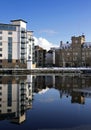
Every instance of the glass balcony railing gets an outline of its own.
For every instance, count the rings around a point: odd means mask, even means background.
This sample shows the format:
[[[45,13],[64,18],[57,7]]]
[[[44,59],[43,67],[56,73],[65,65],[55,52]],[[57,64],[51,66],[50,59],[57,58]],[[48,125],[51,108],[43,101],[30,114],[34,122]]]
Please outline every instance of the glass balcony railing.
[[[23,44],[27,43],[26,40],[27,39],[21,39],[21,44]]]
[[[24,34],[21,34],[21,38],[26,38],[26,34],[22,33]]]
[[[26,45],[22,44],[21,43],[21,48],[26,48]]]
[[[21,49],[21,54],[25,54],[26,52],[26,50],[24,48],[22,51]]]

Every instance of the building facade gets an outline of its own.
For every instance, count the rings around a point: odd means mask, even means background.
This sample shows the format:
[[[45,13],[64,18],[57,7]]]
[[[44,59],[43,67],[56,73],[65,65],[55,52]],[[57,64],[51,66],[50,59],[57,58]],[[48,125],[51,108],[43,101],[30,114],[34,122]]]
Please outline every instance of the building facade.
[[[35,48],[33,35],[33,31],[27,31],[27,69],[31,69],[36,67],[35,64]]]
[[[21,19],[17,19],[19,20],[12,20],[10,24],[4,24],[0,23],[0,68],[9,68],[13,67],[14,69],[14,67],[27,68],[27,61],[30,61],[30,64],[32,64],[32,54],[33,54],[31,50],[29,48],[31,43],[31,47],[34,44],[33,36],[32,31],[27,31],[26,24],[27,26],[27,22]],[[33,48],[33,47],[30,48],[34,49]],[[31,41],[30,39],[31,36]],[[31,51],[31,55],[30,53]]]
[[[36,67],[45,67],[46,55],[46,50],[41,47],[37,45],[35,47],[35,57]]]
[[[48,67],[52,67],[53,65],[53,51],[52,50],[48,50],[50,51],[46,52],[46,57],[45,66]]]
[[[66,42],[68,43],[64,43],[61,41],[60,43],[60,47],[58,48],[53,48],[54,52],[53,50],[54,54],[54,58],[53,56],[55,66],[60,67],[91,67],[91,61],[90,63],[91,59],[91,42],[85,42],[85,35],[83,35],[76,37],[74,36],[71,38],[72,42],[70,43]]]

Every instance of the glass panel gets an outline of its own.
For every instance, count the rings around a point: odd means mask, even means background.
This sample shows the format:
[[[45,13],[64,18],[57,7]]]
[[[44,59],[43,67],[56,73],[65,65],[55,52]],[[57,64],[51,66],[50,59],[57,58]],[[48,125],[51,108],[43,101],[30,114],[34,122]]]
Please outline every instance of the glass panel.
[[[8,62],[12,62],[12,37],[8,37]]]
[[[5,25],[1,24],[0,26],[0,30],[7,30],[16,31],[16,26],[10,25]]]

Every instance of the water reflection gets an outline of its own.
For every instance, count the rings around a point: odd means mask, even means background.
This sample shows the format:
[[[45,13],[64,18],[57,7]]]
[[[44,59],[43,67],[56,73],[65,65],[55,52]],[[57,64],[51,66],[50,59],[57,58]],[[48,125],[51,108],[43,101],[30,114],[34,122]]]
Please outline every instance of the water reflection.
[[[75,103],[84,104],[85,102],[85,97],[86,97],[90,98],[91,96],[91,77],[69,77],[71,76],[67,77],[61,76],[51,75],[53,76],[37,76],[35,82],[34,92],[40,92],[45,89],[46,90],[48,88],[54,88],[58,90],[60,94],[60,98],[62,98],[63,95],[66,95],[66,97],[71,96],[71,103]]]
[[[36,99],[38,101],[38,97],[36,98],[36,94],[38,95],[42,94],[42,95],[49,92],[49,99],[47,100],[48,96],[47,94],[47,98],[40,98],[40,101],[46,102],[46,103],[55,101],[54,100],[54,96],[56,96],[56,92],[59,93],[59,98],[61,99],[65,97],[68,98],[70,97],[70,104],[75,105],[73,104],[78,104],[85,105],[87,97],[89,100],[91,97],[91,77],[74,77],[68,76],[68,77],[57,75],[28,75],[24,76],[1,76],[0,79],[0,120],[6,120],[4,119],[10,120],[11,123],[16,123],[20,124],[26,120],[26,114],[27,110],[32,110],[33,104],[33,103]],[[51,93],[52,95],[50,99],[50,97]],[[43,104],[45,107],[45,108],[47,107]],[[37,114],[39,111],[38,109]],[[34,105],[36,106],[35,103]],[[48,108],[51,109],[53,108]],[[35,109],[37,109],[36,107]],[[37,116],[36,118],[38,118]],[[28,123],[27,125],[29,125]],[[57,105],[56,106],[57,108]],[[62,109],[62,106],[61,107]],[[59,126],[60,128],[60,125]]]
[[[0,120],[9,119],[10,119],[12,123],[21,123],[26,120],[26,115],[25,110],[32,108],[32,89],[31,76],[21,76],[23,77],[8,76],[8,77],[6,76],[2,77],[1,75],[0,80]]]

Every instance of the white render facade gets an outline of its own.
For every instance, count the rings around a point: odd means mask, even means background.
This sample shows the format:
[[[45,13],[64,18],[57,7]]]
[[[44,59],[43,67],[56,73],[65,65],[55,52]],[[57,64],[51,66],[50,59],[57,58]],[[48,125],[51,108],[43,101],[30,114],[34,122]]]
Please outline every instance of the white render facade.
[[[32,57],[33,51],[30,51],[29,48],[31,44],[31,49],[33,49],[34,42],[33,37],[33,32],[31,31],[27,31],[26,27],[27,23],[27,22],[21,19],[17,19],[19,20],[12,20],[10,24],[4,24],[0,23],[0,68],[9,68],[13,67],[16,68],[14,67],[25,68],[33,68],[31,67],[32,65]],[[32,40],[29,40],[29,34],[30,36]],[[28,60],[28,65],[27,63]],[[29,56],[30,54],[30,58]]]
[[[27,31],[27,53],[28,51],[27,56],[27,69],[30,69],[35,68],[35,53],[34,44],[33,31]]]

